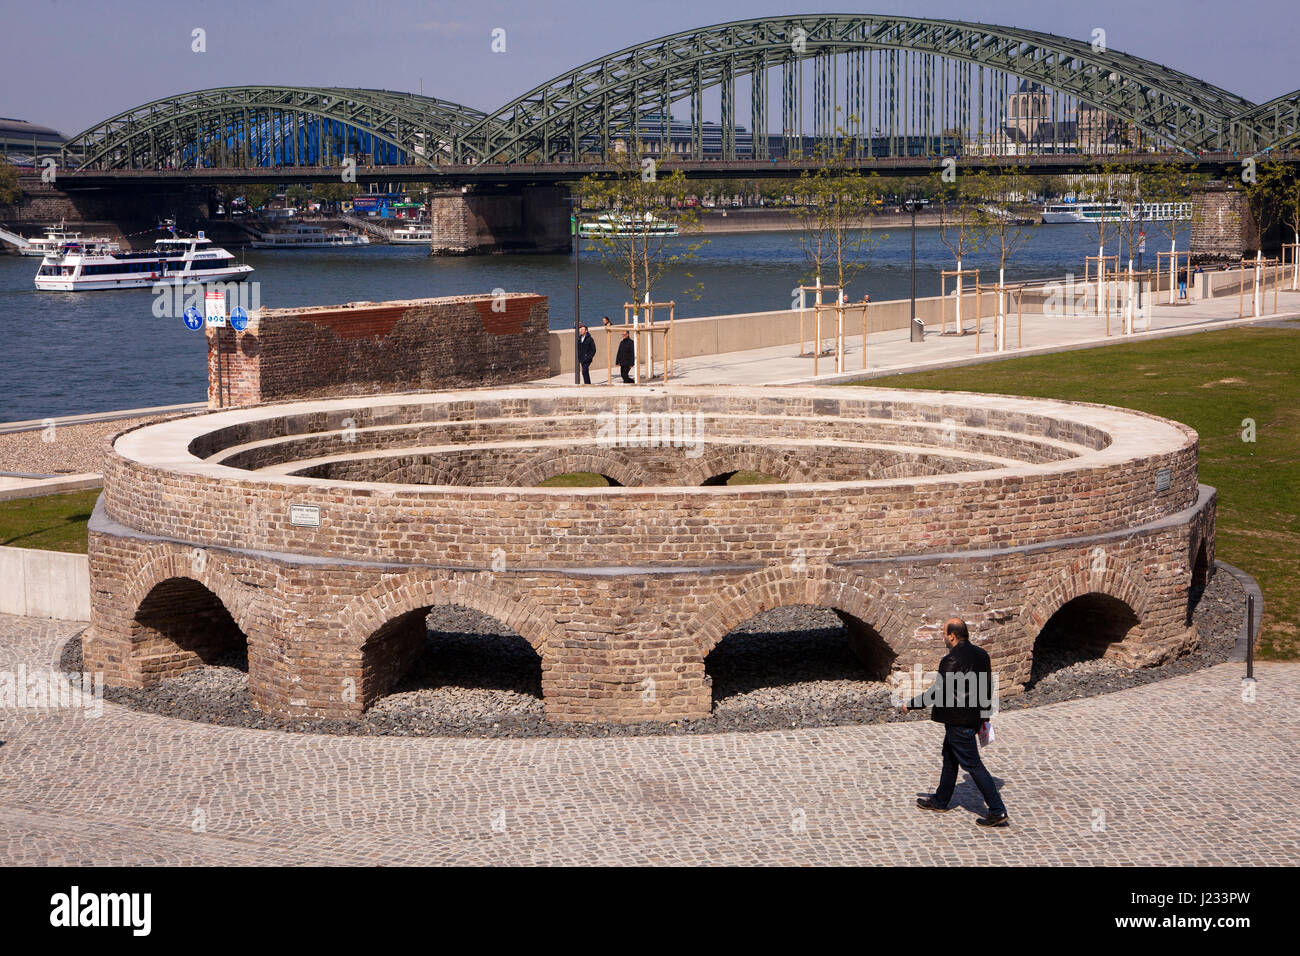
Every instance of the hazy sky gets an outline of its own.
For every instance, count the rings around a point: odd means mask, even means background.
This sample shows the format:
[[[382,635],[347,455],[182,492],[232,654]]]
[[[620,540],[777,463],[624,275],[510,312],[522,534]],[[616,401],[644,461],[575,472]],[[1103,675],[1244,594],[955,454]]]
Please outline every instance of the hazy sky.
[[[2,0],[0,115],[53,126],[68,136],[136,105],[177,93],[210,87],[248,84],[377,87],[425,93],[489,111],[567,69],[643,40],[714,23],[767,15],[816,12],[880,12],[990,22],[1091,39],[1093,28],[1105,28],[1109,46],[1178,69],[1259,102],[1300,88],[1296,51],[1300,33],[1300,11],[1292,0],[1089,0],[1067,3],[1056,0],[948,0],[845,2],[838,0],[605,0],[569,0],[433,2],[429,0],[162,0]],[[192,29],[205,29],[207,52],[192,53]],[[493,29],[505,29],[506,53],[491,52]]]

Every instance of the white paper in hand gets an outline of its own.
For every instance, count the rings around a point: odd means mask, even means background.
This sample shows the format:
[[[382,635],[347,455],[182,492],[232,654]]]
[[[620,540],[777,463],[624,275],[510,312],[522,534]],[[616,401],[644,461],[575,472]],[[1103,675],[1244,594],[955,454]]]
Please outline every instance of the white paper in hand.
[[[994,730],[990,721],[984,721],[981,726],[978,733],[978,741],[981,746],[987,746],[993,742],[995,738]]]

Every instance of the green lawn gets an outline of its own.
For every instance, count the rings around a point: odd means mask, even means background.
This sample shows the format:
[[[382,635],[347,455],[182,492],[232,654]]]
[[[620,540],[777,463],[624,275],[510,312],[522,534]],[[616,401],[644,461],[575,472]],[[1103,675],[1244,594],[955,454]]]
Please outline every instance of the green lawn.
[[[87,553],[87,523],[101,490],[94,489],[80,492],[16,499],[0,502],[0,545],[80,553]]]
[[[1300,659],[1300,517],[1300,328],[1245,328],[1003,361],[995,363],[876,379],[861,383],[875,386],[1000,393],[1103,403],[1142,410],[1188,424],[1200,435],[1200,480],[1219,489],[1216,537],[1216,556],[1257,577],[1265,597],[1265,615],[1257,651],[1262,658]],[[1244,419],[1255,421],[1256,442],[1243,441]]]

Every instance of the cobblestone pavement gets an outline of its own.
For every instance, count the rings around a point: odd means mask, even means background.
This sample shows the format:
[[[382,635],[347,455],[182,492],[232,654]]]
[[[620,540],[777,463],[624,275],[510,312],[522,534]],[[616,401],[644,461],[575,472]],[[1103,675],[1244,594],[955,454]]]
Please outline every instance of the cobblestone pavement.
[[[404,863],[1067,864],[1192,864],[1273,865],[1300,863],[1300,828],[1292,805],[1300,783],[1300,665],[1260,664],[1257,702],[1241,702],[1241,664],[1225,665],[1112,694],[1004,714],[987,757],[1012,816],[1012,829],[984,832],[973,823],[981,798],[963,774],[951,814],[922,814],[912,803],[938,780],[940,731],[931,722],[692,737],[514,740],[347,738],[213,727],[134,712],[107,704],[98,719],[67,711],[0,710],[0,864],[398,864]],[[77,624],[0,616],[0,675],[49,668]]]

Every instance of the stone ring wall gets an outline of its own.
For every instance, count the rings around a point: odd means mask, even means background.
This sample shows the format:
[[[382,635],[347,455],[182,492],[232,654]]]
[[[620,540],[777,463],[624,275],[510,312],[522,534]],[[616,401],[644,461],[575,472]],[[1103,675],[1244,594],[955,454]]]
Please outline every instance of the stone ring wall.
[[[540,656],[547,711],[555,719],[628,721],[703,716],[712,706],[704,659],[722,636],[757,613],[784,604],[827,605],[841,616],[862,659],[879,672],[933,667],[944,650],[940,624],[953,614],[966,618],[1009,689],[1028,679],[1035,636],[1055,610],[1078,596],[1100,593],[1128,608],[1137,623],[1107,652],[1135,664],[1160,660],[1186,646],[1194,574],[1213,563],[1214,492],[1197,483],[1197,436],[1186,426],[1120,408],[1008,397],[860,388],[680,387],[635,389],[513,388],[301,402],[190,416],[125,432],[109,443],[101,498],[91,525],[92,622],[84,643],[87,666],[119,685],[140,686],[198,665],[234,633],[248,640],[250,690],[257,707],[285,715],[350,716],[386,693],[421,651],[427,608],[452,603],[493,615],[529,641]],[[544,479],[573,470],[606,474],[613,488],[536,488]],[[715,483],[741,469],[763,472],[772,484],[731,486]]]

